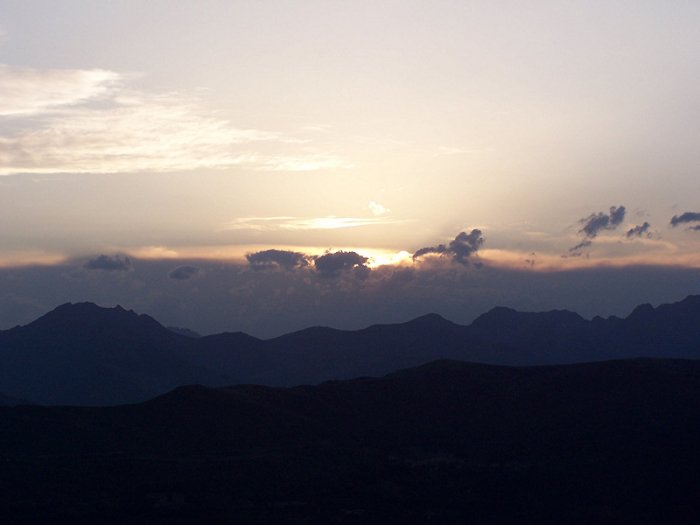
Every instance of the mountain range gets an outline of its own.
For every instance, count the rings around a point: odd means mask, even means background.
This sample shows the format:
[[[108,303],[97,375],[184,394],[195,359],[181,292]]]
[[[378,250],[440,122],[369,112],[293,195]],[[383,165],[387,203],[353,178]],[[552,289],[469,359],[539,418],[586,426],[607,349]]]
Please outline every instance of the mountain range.
[[[700,357],[700,296],[690,296],[680,302],[658,306],[640,305],[626,318],[611,317],[588,320],[567,310],[528,314],[501,307],[485,313],[468,326],[457,325],[433,313],[402,324],[376,325],[354,332],[317,326],[264,341],[240,332],[197,337],[195,333],[182,329],[168,329],[147,315],[140,315],[122,308],[102,308],[90,303],[65,304],[27,325],[0,332],[0,393],[0,403],[16,404],[17,400],[46,405],[111,405],[143,401],[183,385],[200,384],[212,387],[247,383],[272,386],[289,386],[383,374],[437,360],[446,359],[501,365],[549,365],[644,357],[695,359]]]

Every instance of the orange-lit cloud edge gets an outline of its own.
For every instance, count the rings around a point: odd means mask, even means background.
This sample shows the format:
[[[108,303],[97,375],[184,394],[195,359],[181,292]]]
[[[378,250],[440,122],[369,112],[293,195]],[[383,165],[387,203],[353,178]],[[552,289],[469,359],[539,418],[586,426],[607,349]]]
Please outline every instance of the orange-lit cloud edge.
[[[369,258],[368,264],[369,268],[390,267],[471,268],[460,265],[440,256],[428,256],[414,262],[409,251],[355,246],[312,246],[252,244],[246,245],[168,246],[161,245],[130,247],[104,246],[92,252],[79,255],[45,251],[18,251],[0,256],[0,268],[18,268],[30,266],[55,266],[81,262],[99,254],[119,254],[128,256],[136,260],[188,260],[217,261],[230,264],[246,264],[245,254],[269,249],[288,250],[315,256],[330,252],[352,251]],[[483,248],[471,260],[490,267],[533,272],[561,272],[591,268],[619,268],[641,266],[661,266],[700,269],[700,251],[680,247],[672,243],[657,243],[650,250],[631,254],[614,254],[606,253],[605,245],[596,247],[586,254],[576,257],[560,253],[492,248]]]

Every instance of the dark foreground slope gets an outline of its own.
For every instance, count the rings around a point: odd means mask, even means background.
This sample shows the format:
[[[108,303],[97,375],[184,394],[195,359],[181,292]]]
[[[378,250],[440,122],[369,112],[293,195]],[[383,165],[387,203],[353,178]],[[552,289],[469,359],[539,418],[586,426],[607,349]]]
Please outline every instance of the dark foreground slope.
[[[565,366],[512,368],[441,361],[376,379],[363,379],[287,389],[252,386],[223,388],[183,387],[146,403],[109,408],[21,407],[0,409],[0,517],[15,523],[61,522],[212,523],[694,523],[700,511],[700,361],[634,360]]]
[[[265,341],[240,332],[193,338],[167,329],[150,317],[119,308],[105,309],[89,303],[63,305],[29,325],[0,332],[0,393],[40,404],[107,405],[142,401],[184,384],[197,383],[212,386],[242,383],[287,386],[318,383],[327,380],[381,375],[403,368],[417,366],[440,358],[504,365],[545,365],[643,357],[696,359],[700,357],[700,296],[691,296],[680,302],[656,307],[640,305],[628,317],[586,320],[574,313],[565,311],[523,313],[501,307],[484,314],[468,327],[455,324],[433,313],[402,324],[377,325],[353,332],[319,327],[311,328]]]
[[[0,406],[14,406],[22,404],[28,404],[28,403],[22,400],[21,400],[0,394]]]

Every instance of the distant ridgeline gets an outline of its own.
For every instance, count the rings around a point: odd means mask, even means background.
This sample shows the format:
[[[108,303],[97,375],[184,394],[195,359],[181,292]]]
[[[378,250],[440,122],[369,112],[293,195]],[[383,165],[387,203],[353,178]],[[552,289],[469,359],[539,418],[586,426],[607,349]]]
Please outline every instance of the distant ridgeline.
[[[240,332],[199,337],[193,331],[166,328],[150,317],[119,308],[102,308],[90,303],[65,304],[27,325],[0,332],[0,404],[10,405],[24,402],[52,405],[106,405],[139,402],[186,384],[221,386],[244,383],[277,386],[315,384],[329,380],[376,376],[441,359],[504,365],[548,365],[643,357],[697,359],[700,355],[700,296],[690,296],[680,302],[656,307],[640,305],[626,319],[597,317],[589,321],[570,311],[523,313],[500,306],[479,317],[469,326],[457,325],[433,313],[402,324],[372,326],[356,332],[314,327],[264,341]]]

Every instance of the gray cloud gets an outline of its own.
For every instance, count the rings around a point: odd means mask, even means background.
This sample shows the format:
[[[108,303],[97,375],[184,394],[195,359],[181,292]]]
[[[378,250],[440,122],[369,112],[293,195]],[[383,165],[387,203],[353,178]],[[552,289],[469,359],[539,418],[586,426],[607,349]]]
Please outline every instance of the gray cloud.
[[[582,249],[591,246],[593,240],[602,230],[614,230],[621,224],[624,219],[626,212],[625,206],[611,206],[608,213],[598,212],[590,215],[578,221],[582,226],[578,233],[583,235],[584,239],[579,243],[568,250],[569,256],[577,257],[582,255]]]
[[[339,251],[334,253],[327,253],[314,259],[314,266],[319,275],[323,277],[337,277],[343,272],[352,270],[359,278],[366,278],[371,270],[365,265],[369,259],[353,251],[346,252],[344,251]]]
[[[442,244],[421,248],[414,253],[412,257],[414,261],[422,256],[430,254],[438,254],[442,256],[448,256],[454,261],[464,265],[469,265],[469,258],[477,252],[484,242],[481,230],[477,229],[473,229],[468,235],[466,232],[460,232],[448,245]]]
[[[86,262],[82,267],[89,270],[101,270],[110,272],[117,271],[130,271],[132,268],[132,263],[130,258],[126,256],[122,257],[118,255],[113,256],[99,255],[99,256]]]
[[[246,258],[251,268],[257,271],[266,270],[283,269],[289,271],[299,268],[305,267],[309,265],[308,257],[304,254],[299,252],[272,249],[247,254]]]
[[[626,236],[629,239],[637,237],[646,236],[651,236],[649,231],[650,227],[649,223],[645,221],[642,225],[635,226],[627,231]]]
[[[579,232],[584,234],[587,238],[595,238],[601,230],[614,230],[621,224],[625,217],[626,209],[624,206],[616,207],[612,205],[608,214],[601,212],[593,214],[579,221],[583,225]]]
[[[573,257],[578,257],[582,255],[582,252],[583,248],[589,247],[592,243],[593,242],[589,240],[585,240],[574,246],[569,249],[569,255]]]
[[[177,280],[188,280],[200,276],[202,272],[199,268],[192,266],[187,265],[183,266],[180,266],[176,268],[169,272],[168,276],[172,279]]]
[[[675,215],[671,218],[670,223],[674,228],[680,224],[692,222],[700,222],[700,212],[685,212],[680,215]],[[699,230],[698,226],[695,226],[689,229],[695,230]]]
[[[416,271],[412,268],[395,268],[391,273],[389,277],[386,281],[387,286],[391,288],[398,288],[407,284],[414,280]]]

